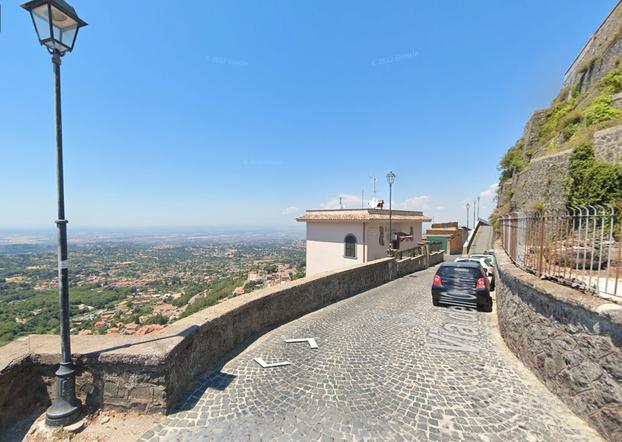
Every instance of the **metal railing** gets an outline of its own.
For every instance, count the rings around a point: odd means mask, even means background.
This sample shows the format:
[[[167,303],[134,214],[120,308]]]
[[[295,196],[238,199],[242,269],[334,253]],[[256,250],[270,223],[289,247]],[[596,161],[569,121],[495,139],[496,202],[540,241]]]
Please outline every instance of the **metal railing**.
[[[549,279],[610,300],[622,304],[622,225],[620,212],[611,206],[589,206],[585,207],[570,207],[566,210],[558,211],[544,211],[532,213],[515,212],[500,218],[500,234],[503,248],[516,265],[542,278]]]

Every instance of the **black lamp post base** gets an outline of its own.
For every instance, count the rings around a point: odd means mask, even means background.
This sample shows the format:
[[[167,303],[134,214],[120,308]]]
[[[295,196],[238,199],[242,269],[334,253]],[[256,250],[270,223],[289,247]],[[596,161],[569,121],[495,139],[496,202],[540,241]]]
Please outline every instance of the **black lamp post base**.
[[[60,366],[56,373],[56,396],[51,406],[48,408],[46,416],[46,424],[49,426],[65,426],[73,424],[82,418],[82,405],[79,399],[76,398],[75,391],[75,371],[71,362],[61,362]]]
[[[53,405],[48,408],[46,416],[46,425],[54,427],[67,426],[77,422],[83,417],[82,415],[81,404],[77,405],[72,405],[65,401],[57,399],[53,404]]]

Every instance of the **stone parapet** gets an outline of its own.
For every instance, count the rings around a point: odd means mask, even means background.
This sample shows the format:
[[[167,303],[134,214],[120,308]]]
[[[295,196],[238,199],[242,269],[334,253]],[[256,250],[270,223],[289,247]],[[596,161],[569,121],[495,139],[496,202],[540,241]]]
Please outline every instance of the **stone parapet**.
[[[610,441],[622,441],[622,307],[553,282],[541,280],[535,276],[516,268],[498,244],[496,250],[498,267],[497,290],[497,309],[501,334],[510,350],[553,392],[575,412]]]
[[[386,283],[398,277],[435,265],[444,259],[440,252],[401,260],[387,258],[337,271],[322,273],[270,288],[260,290],[236,297],[180,320],[156,334],[144,336],[105,335],[101,336],[72,336],[72,349],[77,372],[77,394],[91,411],[103,407],[124,410],[130,409],[148,413],[166,413],[170,411],[179,395],[185,391],[199,375],[210,369],[228,353],[270,329],[336,302]],[[0,349],[0,436],[7,425],[17,419],[49,405],[53,393],[54,375],[59,359],[60,340],[58,336],[32,335],[16,340]]]

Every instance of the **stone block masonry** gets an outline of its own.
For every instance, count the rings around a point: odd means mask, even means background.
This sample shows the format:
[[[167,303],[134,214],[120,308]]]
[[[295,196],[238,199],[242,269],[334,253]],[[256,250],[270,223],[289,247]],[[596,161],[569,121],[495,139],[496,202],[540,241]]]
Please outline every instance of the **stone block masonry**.
[[[497,285],[497,309],[501,334],[510,350],[553,392],[574,411],[607,439],[618,442],[622,441],[622,307],[549,281],[544,281],[515,267],[501,248],[497,247],[498,274]]]
[[[511,203],[513,208],[518,208],[528,211],[533,209],[530,205],[537,201],[542,201],[547,209],[562,209],[566,206],[565,193],[565,180],[569,172],[570,157],[573,150],[566,150],[552,155],[536,158],[531,161],[527,169],[514,177],[512,186],[513,192]]]
[[[511,184],[512,194],[511,203],[512,209],[520,209],[526,211],[534,210],[529,206],[539,201],[548,209],[564,209],[567,203],[565,196],[565,182],[569,173],[570,158],[572,154],[572,148],[550,155],[534,158],[526,169],[519,174],[515,175]],[[612,163],[622,163],[622,124],[595,133],[593,139],[593,146],[596,159]]]
[[[443,253],[432,253],[428,255],[398,260],[387,258],[337,271],[327,272],[237,297],[180,320],[156,334],[144,336],[107,335],[103,336],[72,336],[72,345],[77,371],[77,394],[88,409],[94,410],[102,407],[125,410],[130,409],[147,413],[165,413],[171,410],[179,396],[199,377],[230,352],[272,328],[336,302],[384,284],[399,277],[441,262]],[[0,349],[0,438],[8,424],[33,412],[44,410],[53,394],[54,372],[59,361],[59,336],[32,335],[18,340]]]
[[[593,143],[595,156],[597,159],[612,163],[622,163],[622,124],[611,128],[602,130],[595,133]]]

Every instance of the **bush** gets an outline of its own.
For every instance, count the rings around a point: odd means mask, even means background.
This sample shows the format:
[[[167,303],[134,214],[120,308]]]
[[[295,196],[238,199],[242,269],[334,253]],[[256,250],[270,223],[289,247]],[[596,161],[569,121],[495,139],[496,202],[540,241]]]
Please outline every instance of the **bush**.
[[[612,105],[612,95],[604,93],[598,96],[594,101],[594,102],[587,107],[584,113],[585,120],[587,125],[590,126],[622,117],[622,110]]]
[[[618,68],[615,68],[610,71],[602,78],[598,81],[596,86],[602,89],[608,89],[611,94],[622,92],[622,69]]]
[[[501,176],[500,178],[501,184],[511,178],[514,173],[519,173],[527,167],[529,161],[523,157],[522,151],[524,146],[524,142],[521,138],[514,146],[510,148],[502,158],[497,169],[501,171]]]
[[[570,159],[569,176],[566,185],[566,195],[569,204],[576,206],[616,204],[622,197],[622,165],[616,165],[595,159],[594,152],[591,144],[585,143],[575,148]]]
[[[548,113],[545,121],[540,130],[539,137],[539,141],[542,146],[548,145],[550,142],[555,140],[560,130],[567,124],[562,124],[566,122],[565,117],[571,113],[575,109],[576,103],[576,99],[569,99],[571,100],[554,103]]]
[[[168,323],[168,319],[165,317],[160,313],[157,314],[150,317],[145,320],[144,324],[153,324],[164,325]]]

